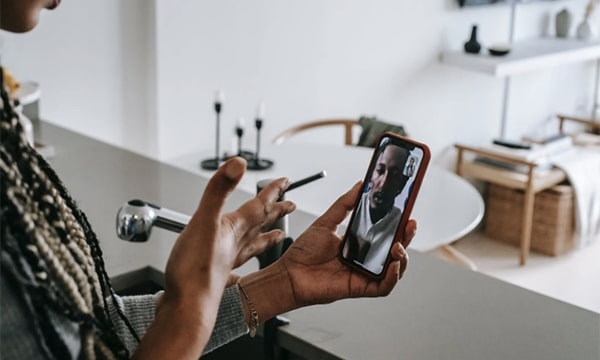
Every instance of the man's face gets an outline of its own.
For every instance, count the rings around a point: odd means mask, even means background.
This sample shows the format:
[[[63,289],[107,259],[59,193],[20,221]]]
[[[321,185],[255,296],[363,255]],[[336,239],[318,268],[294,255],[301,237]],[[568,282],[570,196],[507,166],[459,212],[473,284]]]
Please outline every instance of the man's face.
[[[402,171],[407,153],[407,150],[394,145],[388,145],[380,155],[376,162],[371,179],[371,188],[369,193],[370,205],[371,209],[377,211],[388,211],[393,206],[395,198],[400,192],[406,182],[406,178],[402,175]]]

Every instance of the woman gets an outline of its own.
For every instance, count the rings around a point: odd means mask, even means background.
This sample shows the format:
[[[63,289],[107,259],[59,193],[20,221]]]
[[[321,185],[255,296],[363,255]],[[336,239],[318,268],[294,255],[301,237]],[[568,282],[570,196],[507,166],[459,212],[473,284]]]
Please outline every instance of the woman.
[[[351,271],[340,263],[337,256],[341,240],[336,234],[336,228],[349,213],[360,190],[360,184],[341,197],[299,237],[283,256],[271,266],[241,278],[232,275],[231,271],[282,238],[282,232],[259,233],[261,228],[295,209],[291,201],[275,202],[290,182],[280,178],[234,212],[222,214],[223,205],[245,172],[245,160],[235,158],[225,163],[209,181],[196,212],[174,245],[165,270],[166,291],[153,295],[120,298],[112,291],[97,239],[86,219],[47,162],[29,146],[2,80],[0,136],[2,259],[1,288],[1,329],[2,358],[156,358],[197,359],[201,354],[249,332],[253,334],[259,323],[281,313],[312,304],[328,303],[342,298],[386,295],[391,291],[406,269],[408,259],[404,249],[416,233],[416,223],[412,220],[406,228],[404,245],[395,244],[392,250],[393,262],[382,281],[376,282]],[[0,27],[8,31],[25,32],[35,27],[41,10],[57,8],[60,0],[1,0]]]

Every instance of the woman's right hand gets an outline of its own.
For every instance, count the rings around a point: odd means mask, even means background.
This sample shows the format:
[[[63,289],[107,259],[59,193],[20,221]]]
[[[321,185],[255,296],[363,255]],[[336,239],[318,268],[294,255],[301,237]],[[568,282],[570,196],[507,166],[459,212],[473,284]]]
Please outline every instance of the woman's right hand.
[[[276,201],[287,188],[290,180],[282,179],[274,181],[255,197],[244,204],[234,212],[226,214],[222,211],[226,201],[245,173],[246,163],[242,158],[233,158],[222,165],[208,182],[199,205],[188,224],[176,240],[167,263],[165,274],[165,290],[157,307],[155,320],[135,353],[142,358],[146,355],[153,358],[198,358],[209,338],[216,319],[222,294],[232,269],[283,238],[283,233],[275,232],[261,234],[261,229],[269,225],[278,218],[287,214],[296,208],[290,201],[278,202]]]
[[[230,271],[284,238],[283,232],[277,230],[266,233],[260,232],[277,219],[295,210],[295,205],[289,201],[276,202],[289,184],[289,179],[282,178],[274,181],[256,196],[231,213],[221,213],[226,201],[246,171],[246,162],[240,158],[233,158],[221,166],[208,182],[198,208],[174,245],[166,269],[167,290],[188,293],[198,287],[203,288],[206,281],[214,281],[216,277],[228,279]],[[205,279],[207,270],[212,270],[213,274]]]

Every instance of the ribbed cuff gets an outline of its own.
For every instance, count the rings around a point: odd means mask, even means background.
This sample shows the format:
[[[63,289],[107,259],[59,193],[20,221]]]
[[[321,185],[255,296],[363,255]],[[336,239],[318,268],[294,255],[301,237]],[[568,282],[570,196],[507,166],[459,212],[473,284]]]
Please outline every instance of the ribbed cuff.
[[[236,285],[225,288],[220,304],[215,326],[208,343],[203,352],[207,353],[243,335],[247,334],[249,330],[245,321],[243,309],[239,291]],[[140,339],[144,336],[148,328],[155,318],[156,303],[162,291],[152,295],[129,296],[123,297],[116,296],[118,306],[122,311],[133,327]],[[139,344],[124,322],[120,317],[111,299],[108,300],[109,313],[119,336],[130,353],[132,355]]]
[[[144,336],[148,328],[155,318],[156,303],[160,294],[164,291],[161,291],[151,295],[128,296],[122,297],[116,296],[118,306],[130,323],[140,339]],[[131,355],[138,346],[138,342],[118,313],[117,309],[114,305],[112,300],[108,299],[108,306],[110,315],[118,335],[130,353]]]
[[[241,336],[247,334],[249,330],[244,317],[244,313],[239,291],[237,286],[233,285],[225,289],[219,308],[216,324],[208,343],[204,350],[205,354],[227,343],[232,341]]]

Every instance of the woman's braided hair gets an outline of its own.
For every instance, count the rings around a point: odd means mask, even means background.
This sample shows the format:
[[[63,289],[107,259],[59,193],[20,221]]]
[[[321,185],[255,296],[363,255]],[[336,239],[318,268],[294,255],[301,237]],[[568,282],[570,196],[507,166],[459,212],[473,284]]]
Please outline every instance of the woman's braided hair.
[[[4,85],[2,71],[0,71],[0,87],[2,102],[0,125],[1,153],[0,164],[2,248],[2,272],[17,284],[33,320],[43,350],[49,358],[63,359],[71,357],[68,347],[54,326],[56,315],[61,316],[78,325],[80,330],[81,358],[91,359],[98,358],[127,358],[129,354],[115,331],[108,310],[107,299],[111,299],[123,320],[137,339],[135,332],[119,308],[105,268],[98,240],[84,215],[78,208],[55,173],[43,157],[30,146]]]

